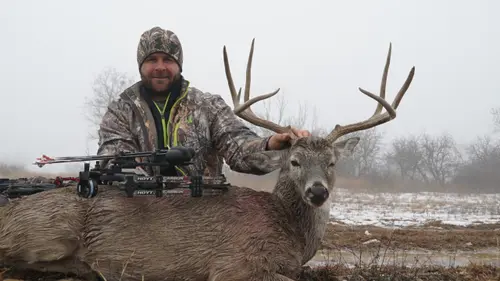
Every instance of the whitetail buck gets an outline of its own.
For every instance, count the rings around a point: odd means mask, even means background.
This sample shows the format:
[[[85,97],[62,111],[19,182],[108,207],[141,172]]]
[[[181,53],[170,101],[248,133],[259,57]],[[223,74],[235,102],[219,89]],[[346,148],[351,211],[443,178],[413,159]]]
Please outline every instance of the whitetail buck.
[[[360,138],[337,141],[339,137],[355,131],[368,129],[387,122],[395,117],[395,110],[411,82],[414,74],[414,67],[391,106],[384,100],[387,75],[391,52],[390,47],[379,97],[360,88],[361,92],[378,101],[378,105],[373,116],[365,121],[345,126],[338,126],[325,138],[313,137],[294,139],[291,146],[281,151],[265,151],[245,156],[255,167],[270,172],[280,168],[279,178],[272,193],[256,191],[245,187],[232,187],[227,194],[217,197],[190,198],[186,197],[163,198],[145,197],[127,198],[119,191],[106,186],[94,199],[84,199],[77,196],[73,188],[57,189],[36,194],[11,203],[0,209],[0,261],[23,268],[76,273],[85,278],[96,272],[107,280],[208,280],[212,281],[265,280],[293,280],[303,265],[315,255],[329,219],[330,197],[335,181],[335,165],[340,158],[350,154]],[[259,100],[275,95],[278,91],[249,100],[250,73],[254,41],[252,45],[248,61],[244,103],[241,105],[232,81],[225,47],[224,59],[227,78],[237,115],[251,123],[282,133],[290,129],[257,118],[248,107]],[[382,106],[388,111],[381,115]]]

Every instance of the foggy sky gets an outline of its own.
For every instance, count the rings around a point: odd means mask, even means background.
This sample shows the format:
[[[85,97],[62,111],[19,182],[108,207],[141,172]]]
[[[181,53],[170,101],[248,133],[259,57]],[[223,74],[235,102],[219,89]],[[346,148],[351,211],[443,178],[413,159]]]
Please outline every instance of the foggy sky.
[[[222,61],[222,48],[226,44],[236,87],[243,86],[246,62],[252,38],[256,39],[253,66],[252,97],[281,87],[280,95],[285,95],[290,103],[311,99],[309,103],[316,106],[321,127],[333,128],[336,123],[344,124],[365,119],[373,113],[376,103],[358,91],[358,86],[378,94],[383,67],[390,42],[394,45],[386,97],[390,103],[406,78],[412,66],[416,67],[414,80],[398,109],[397,119],[379,127],[387,134],[386,139],[405,134],[427,132],[433,134],[448,132],[462,145],[480,135],[488,133],[492,130],[490,108],[500,105],[499,65],[500,61],[500,19],[493,13],[500,10],[500,2],[492,1],[311,1],[219,1],[41,1],[26,1],[3,1],[0,11],[1,60],[0,77],[1,81],[0,124],[2,135],[0,149],[0,161],[30,165],[41,153],[53,156],[84,155],[87,151],[96,154],[96,142],[87,141],[88,124],[83,115],[84,98],[92,96],[92,81],[105,67],[112,67],[138,77],[136,50],[140,33],[156,25],[174,31],[180,39],[184,50],[184,76],[197,88],[221,96],[232,106]],[[61,169],[59,165],[43,168],[49,172]],[[293,114],[297,108],[290,107],[287,114]]]

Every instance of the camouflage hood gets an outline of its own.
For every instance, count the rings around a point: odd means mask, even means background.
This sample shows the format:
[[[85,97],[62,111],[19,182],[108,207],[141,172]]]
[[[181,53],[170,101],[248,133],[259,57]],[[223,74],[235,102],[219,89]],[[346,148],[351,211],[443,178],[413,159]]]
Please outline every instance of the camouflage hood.
[[[197,152],[192,164],[187,167],[177,167],[178,174],[194,174],[213,175],[222,173],[223,160],[235,171],[246,173],[260,174],[264,172],[255,170],[254,166],[244,161],[244,155],[266,149],[268,138],[261,138],[252,131],[234,114],[232,110],[219,95],[213,95],[189,86],[189,81],[183,80],[180,97],[175,101],[167,121],[167,132],[168,146],[182,146],[191,147]],[[111,103],[103,118],[99,132],[99,145],[98,154],[115,154],[121,151],[135,152],[155,150],[158,146],[158,141],[154,118],[150,109],[140,94],[140,88],[141,82],[137,82],[121,94],[119,99]],[[146,170],[150,175],[159,171]]]
[[[177,62],[182,72],[183,58],[183,53],[182,46],[176,34],[169,30],[166,30],[159,27],[154,27],[151,29],[146,31],[141,35],[137,49],[137,61],[139,68],[140,68],[146,57],[153,53],[158,52],[162,52],[167,54],[174,58],[176,62]]]

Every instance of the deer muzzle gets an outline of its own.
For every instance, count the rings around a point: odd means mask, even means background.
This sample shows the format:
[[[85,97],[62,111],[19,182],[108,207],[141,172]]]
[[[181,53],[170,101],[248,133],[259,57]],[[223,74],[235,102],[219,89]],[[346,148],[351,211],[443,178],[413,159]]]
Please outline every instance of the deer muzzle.
[[[306,196],[310,202],[311,203],[315,206],[319,207],[320,206],[328,199],[329,195],[328,189],[322,184],[320,183],[314,183],[312,187],[307,188],[306,192]]]

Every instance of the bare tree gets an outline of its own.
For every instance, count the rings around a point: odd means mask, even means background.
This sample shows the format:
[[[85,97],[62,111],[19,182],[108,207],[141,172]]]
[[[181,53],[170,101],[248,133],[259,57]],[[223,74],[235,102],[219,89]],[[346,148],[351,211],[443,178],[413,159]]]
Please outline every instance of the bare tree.
[[[318,119],[316,107],[315,105],[312,110],[312,114],[310,126],[309,127],[312,135],[320,136],[321,137],[325,137],[329,133],[325,128],[320,126],[318,122]]]
[[[385,154],[385,158],[389,166],[396,166],[396,169],[403,180],[408,179],[412,180],[416,180],[422,173],[423,151],[420,146],[419,137],[412,135],[405,137],[400,137],[393,140],[390,145],[390,150]]]
[[[94,81],[92,89],[93,89],[93,95],[89,98],[85,98],[85,117],[91,124],[91,131],[88,136],[92,139],[97,139],[97,130],[102,118],[108,107],[109,103],[116,99],[121,92],[134,83],[134,79],[126,73],[120,72],[113,68],[106,68],[98,75]]]
[[[497,108],[493,108],[491,111],[493,118],[494,131],[496,132],[500,132],[500,107],[495,107]]]
[[[339,174],[345,175],[350,174],[356,177],[361,177],[376,173],[380,158],[380,154],[382,147],[383,134],[374,128],[368,130],[355,132],[347,136],[350,137],[359,137],[360,139],[357,150],[352,155],[339,165]]]
[[[493,139],[490,135],[479,137],[477,137],[475,141],[468,145],[466,149],[468,156],[467,162],[460,166],[454,179],[454,182],[461,185],[474,192],[480,191],[493,192],[499,192],[498,182],[500,182],[500,175],[498,167],[500,166],[500,141]]]
[[[425,177],[428,175],[436,182],[443,186],[447,183],[449,179],[453,176],[461,163],[461,155],[456,146],[456,144],[452,136],[446,133],[439,136],[433,137],[427,134],[423,134],[421,138],[421,146],[423,154],[423,160],[422,162],[425,174],[421,174]]]
[[[476,138],[476,141],[468,145],[466,149],[468,156],[470,162],[481,163],[487,162],[491,157],[497,154],[500,154],[500,141],[495,141],[489,134],[484,136],[480,136]]]

